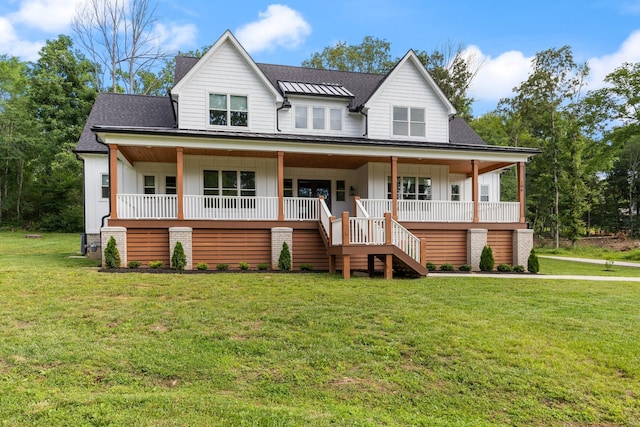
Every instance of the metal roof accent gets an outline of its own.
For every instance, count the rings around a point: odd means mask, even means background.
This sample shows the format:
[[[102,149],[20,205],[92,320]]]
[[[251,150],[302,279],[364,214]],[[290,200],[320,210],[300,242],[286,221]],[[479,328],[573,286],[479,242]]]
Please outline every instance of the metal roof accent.
[[[278,85],[283,94],[299,94],[319,96],[324,96],[348,98],[353,98],[356,96],[343,86],[338,84],[324,83],[310,83],[300,82],[284,81],[278,80]]]

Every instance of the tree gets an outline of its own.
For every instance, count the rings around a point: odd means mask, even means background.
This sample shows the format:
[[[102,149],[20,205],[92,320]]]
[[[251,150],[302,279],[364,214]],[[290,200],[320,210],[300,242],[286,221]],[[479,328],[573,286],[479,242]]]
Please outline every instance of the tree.
[[[72,24],[72,29],[87,55],[95,65],[94,74],[100,90],[108,90],[113,92],[140,93],[141,88],[149,89],[155,86],[147,82],[142,86],[139,81],[148,79],[156,64],[167,56],[152,34],[156,20],[155,14],[157,5],[153,0],[89,0],[78,8]]]
[[[480,260],[479,267],[481,271],[493,271],[495,263],[492,248],[489,246],[484,246],[482,251]]]
[[[314,53],[310,59],[303,61],[302,66],[309,68],[327,69],[368,73],[383,74],[387,72],[393,67],[394,63],[390,55],[390,43],[383,39],[366,36],[360,45],[347,45],[346,42],[339,42],[332,46],[325,47],[321,53]]]

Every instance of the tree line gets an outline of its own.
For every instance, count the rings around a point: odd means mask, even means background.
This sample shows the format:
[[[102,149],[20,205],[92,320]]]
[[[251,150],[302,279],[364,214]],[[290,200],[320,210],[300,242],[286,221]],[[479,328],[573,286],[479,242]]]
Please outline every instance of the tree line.
[[[468,90],[481,64],[465,54],[464,45],[448,43],[430,51],[414,50],[425,67],[458,111],[489,144],[537,148],[542,151],[527,165],[527,218],[537,235],[552,238],[557,244],[562,236],[572,241],[593,233],[622,233],[640,236],[640,70],[640,63],[624,63],[606,77],[606,88],[590,91],[586,83],[589,73],[588,63],[576,63],[569,45],[536,53],[529,77],[513,90],[512,97],[501,100],[493,111],[474,118]],[[28,62],[5,55],[0,56],[0,227],[27,227],[47,230],[78,231],[82,229],[82,164],[72,153],[96,95],[102,91],[165,96],[172,83],[175,60],[152,41],[150,29],[154,21],[155,5],[148,0],[131,0],[125,4],[116,0],[90,0],[79,10],[73,25],[74,37],[63,35],[46,42],[35,62]],[[350,45],[340,42],[314,54],[300,65],[309,67],[375,73],[387,73],[399,59],[391,56],[391,44],[384,40],[367,35],[360,44]],[[502,201],[514,200],[516,196],[514,170],[502,172]],[[185,54],[200,57],[207,51],[205,47]]]

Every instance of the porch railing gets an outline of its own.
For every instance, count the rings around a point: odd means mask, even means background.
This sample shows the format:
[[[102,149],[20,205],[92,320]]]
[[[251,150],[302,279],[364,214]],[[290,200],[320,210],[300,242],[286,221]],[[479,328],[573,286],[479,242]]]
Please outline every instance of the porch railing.
[[[320,222],[327,237],[331,240],[331,225],[330,227],[331,221],[331,213],[326,203],[323,199],[319,199],[319,208]]]
[[[398,220],[403,221],[430,222],[473,222],[473,202],[452,201],[412,200],[398,200]]]
[[[278,197],[253,197],[219,196],[184,195],[184,211],[185,219],[235,220],[277,220],[278,204]]]
[[[349,244],[380,245],[385,244],[385,231],[386,227],[384,218],[372,218],[374,217],[365,218],[349,217]]]
[[[392,244],[399,248],[417,262],[421,264],[421,244],[420,239],[396,221],[392,220],[391,222],[392,226],[391,234],[392,240]]]
[[[117,213],[119,218],[126,219],[173,219],[177,218],[177,196],[175,195],[117,194]]]
[[[520,202],[479,202],[479,220],[482,222],[505,223],[515,223],[519,222],[520,210]]]
[[[319,198],[288,197],[284,197],[284,214],[285,220],[310,220],[317,221],[319,212],[318,204]]]
[[[392,208],[392,201],[387,199],[360,199],[360,202],[363,208],[370,216],[375,217],[383,217],[385,212],[391,212]]]

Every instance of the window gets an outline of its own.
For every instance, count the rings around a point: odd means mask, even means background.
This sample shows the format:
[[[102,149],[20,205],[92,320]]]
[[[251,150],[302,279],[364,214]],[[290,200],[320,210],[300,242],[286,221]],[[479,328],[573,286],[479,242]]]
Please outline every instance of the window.
[[[295,123],[294,125],[296,129],[306,129],[321,130],[342,131],[342,109],[338,108],[313,107],[301,106],[296,106],[294,115],[295,119]],[[309,117],[309,108],[311,111],[311,117]]]
[[[110,197],[109,176],[108,174],[102,174],[101,177],[101,197],[104,198],[108,198]]]
[[[451,184],[451,201],[460,201],[460,185],[458,184]]]
[[[401,136],[426,137],[425,122],[425,112],[424,108],[393,107],[393,135]]]
[[[410,176],[399,176],[397,182],[398,199],[405,200],[431,200],[432,196],[432,190],[431,179],[430,177]],[[387,195],[388,199],[392,199],[391,192],[391,178],[387,176]]]
[[[165,194],[172,195],[178,194],[177,193],[176,176],[166,176],[165,179]]]
[[[330,110],[330,130],[335,131],[341,131],[342,129],[342,110],[333,108],[331,109]]]
[[[293,180],[289,178],[290,179],[284,179],[284,197],[293,197]]]
[[[227,196],[235,196],[256,197],[256,185],[255,172],[251,171],[233,171],[203,170],[203,194],[206,195],[216,196],[220,195]]]
[[[246,96],[241,96],[221,94],[209,94],[209,124],[219,126],[248,127],[248,102]]]
[[[337,180],[336,183],[336,201],[345,201],[346,199],[346,188],[345,181],[343,180]]]
[[[155,176],[149,175],[145,175],[144,178],[144,194],[156,194],[155,181]]]
[[[489,202],[489,186],[487,185],[481,185],[480,188],[480,201],[483,202]]]
[[[307,127],[307,107],[296,106],[295,109],[295,128],[304,129],[308,128]]]

